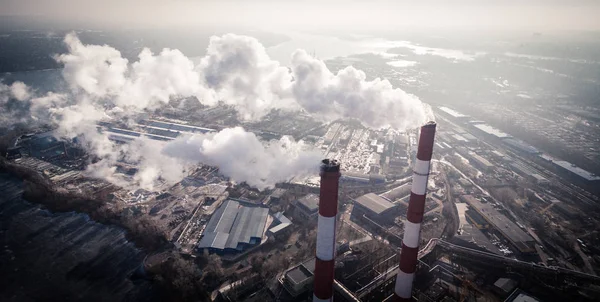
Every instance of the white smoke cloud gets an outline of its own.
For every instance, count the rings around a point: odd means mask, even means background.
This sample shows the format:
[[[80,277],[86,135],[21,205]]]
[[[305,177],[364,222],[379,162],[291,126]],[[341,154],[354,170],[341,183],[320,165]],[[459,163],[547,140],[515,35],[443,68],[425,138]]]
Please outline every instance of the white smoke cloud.
[[[102,97],[108,94],[114,94],[119,92],[125,84],[125,74],[128,68],[128,60],[122,57],[119,51],[107,45],[84,45],[73,32],[65,37],[64,41],[70,53],[57,56],[56,60],[64,64],[63,76],[72,89],[78,91],[80,90],[93,96],[98,96]]]
[[[17,81],[9,85],[0,82],[0,105],[4,106],[12,99],[19,100],[17,101],[22,101],[26,100],[29,96],[29,88],[22,82]]]
[[[295,104],[288,97],[292,78],[287,68],[283,67],[276,61],[270,59],[263,45],[256,38],[227,34],[221,37],[215,36],[211,37],[206,56],[202,58],[197,70],[201,73],[206,86],[214,91],[219,100],[236,107],[244,119],[256,119],[262,117],[274,108],[292,108]]]
[[[326,67],[325,63],[310,56],[304,50],[298,50],[292,55],[292,67],[294,79],[292,90],[298,103],[309,112],[329,119],[344,118],[354,118],[359,120],[368,127],[377,128],[391,127],[397,129],[404,129],[425,123],[427,119],[422,103],[416,96],[409,94],[398,88],[393,88],[390,82],[378,78],[372,81],[366,81],[366,74],[362,71],[358,70],[351,66],[341,70],[335,75]]]
[[[36,126],[39,122],[44,123],[49,121],[50,116],[49,109],[56,108],[64,104],[64,95],[60,94],[56,94],[51,92],[44,96],[36,96],[32,89],[22,82],[17,81],[8,86],[0,81],[0,127],[10,127],[19,124],[25,124],[28,126]]]
[[[122,92],[118,94],[116,104],[123,107],[132,106],[141,109],[155,108],[168,102],[172,96],[189,96],[196,95],[204,97],[204,93],[205,89],[200,85],[200,77],[198,73],[194,71],[194,66],[192,61],[186,57],[178,50],[164,49],[160,54],[155,55],[148,49],[143,49],[139,56],[139,60],[132,64],[131,73],[127,80]]]
[[[417,97],[392,86],[390,81],[379,79],[367,82],[365,73],[350,66],[333,74],[322,61],[312,57],[302,50],[292,53],[292,66],[288,69],[269,57],[263,45],[254,38],[229,34],[211,37],[207,52],[197,67],[178,50],[164,49],[158,56],[145,49],[141,52],[138,60],[130,66],[117,50],[109,46],[85,45],[72,33],[64,39],[71,53],[58,56],[58,60],[65,64],[64,76],[74,89],[82,90],[92,96],[104,98],[109,97],[113,105],[125,108],[130,107],[142,110],[156,108],[177,96],[196,96],[203,104],[211,106],[220,101],[236,107],[241,118],[249,120],[260,119],[272,109],[303,109],[326,121],[332,121],[339,118],[356,118],[367,126],[375,128],[390,127],[401,129],[425,123],[427,118],[421,102]]]
[[[16,81],[18,82],[15,82],[10,86],[11,92],[15,99],[19,101],[23,101],[29,98],[30,94],[29,88],[22,82]]]
[[[124,186],[133,184],[150,190],[158,180],[168,183],[175,183],[185,177],[190,166],[199,162],[218,167],[219,172],[237,182],[246,182],[252,186],[263,189],[294,177],[316,172],[321,155],[317,152],[305,150],[306,146],[287,137],[267,143],[261,142],[255,135],[237,127],[214,133],[180,138],[167,144],[142,138],[123,146],[109,140],[107,134],[97,132],[97,122],[107,120],[131,121],[137,113],[156,110],[173,98],[195,96],[203,104],[211,106],[221,102],[235,106],[242,119],[258,120],[272,109],[304,110],[325,121],[330,121],[340,118],[354,118],[373,128],[391,127],[401,129],[418,126],[427,120],[428,114],[418,98],[392,86],[389,81],[378,79],[367,81],[365,73],[352,67],[348,67],[334,74],[324,63],[299,50],[293,53],[290,69],[269,58],[263,46],[254,38],[230,34],[211,38],[206,54],[196,66],[178,50],[165,49],[156,55],[148,49],[142,50],[135,62],[131,63],[117,50],[107,45],[85,45],[74,33],[64,37],[69,53],[56,55],[56,60],[64,64],[63,75],[71,90],[63,93],[50,93],[40,96],[20,82],[8,86],[0,83],[0,104],[4,107],[12,98],[27,105],[29,119],[57,125],[56,133],[69,138],[78,137],[82,144],[98,160],[88,166],[87,174]],[[139,169],[132,179],[117,175],[115,166],[120,162],[136,163]],[[10,117],[1,116],[3,121]]]
[[[194,162],[199,162],[218,167],[220,172],[237,182],[246,182],[250,185],[260,189],[274,186],[275,183],[289,180],[295,176],[309,175],[318,172],[318,166],[321,154],[315,151],[306,151],[303,142],[296,142],[287,136],[277,141],[273,141],[265,145],[252,133],[246,131],[240,127],[225,129],[216,133],[183,137],[171,142],[163,149],[163,153],[171,157],[183,159]]]

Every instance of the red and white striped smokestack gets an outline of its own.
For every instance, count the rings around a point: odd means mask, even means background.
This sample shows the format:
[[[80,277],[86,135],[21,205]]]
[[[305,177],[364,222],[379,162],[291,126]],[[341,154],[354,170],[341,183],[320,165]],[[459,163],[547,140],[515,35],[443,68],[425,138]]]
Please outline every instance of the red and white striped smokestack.
[[[336,218],[338,206],[338,191],[340,174],[340,163],[336,160],[324,159],[321,164],[320,173],[321,178],[319,210],[316,251],[316,258],[314,276],[314,291],[313,302],[328,301],[332,301],[333,295],[333,291],[335,256],[335,247],[336,241],[335,237],[336,223]]]
[[[410,301],[412,292],[412,285],[414,278],[417,265],[417,261],[420,237],[420,229],[424,211],[427,185],[430,168],[430,162],[432,155],[436,125],[433,121],[421,127],[420,136],[418,147],[417,158],[413,170],[413,176],[411,192],[407,214],[407,219],[404,224],[404,234],[400,259],[399,270],[396,281],[395,288],[395,297],[394,301]]]

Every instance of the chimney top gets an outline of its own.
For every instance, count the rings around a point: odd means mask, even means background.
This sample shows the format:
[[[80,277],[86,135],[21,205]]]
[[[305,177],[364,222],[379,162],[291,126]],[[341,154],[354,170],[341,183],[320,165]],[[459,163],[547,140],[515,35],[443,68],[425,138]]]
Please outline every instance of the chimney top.
[[[429,122],[422,127],[426,128],[434,128],[436,127],[436,123],[433,121],[431,121]]]
[[[321,172],[339,172],[340,170],[340,163],[338,160],[332,159],[323,159],[321,163]]]

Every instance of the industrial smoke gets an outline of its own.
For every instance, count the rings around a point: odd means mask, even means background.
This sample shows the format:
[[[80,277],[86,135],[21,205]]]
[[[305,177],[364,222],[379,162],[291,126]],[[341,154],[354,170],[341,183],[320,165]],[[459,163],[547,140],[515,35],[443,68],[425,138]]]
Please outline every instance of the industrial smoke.
[[[194,96],[202,105],[215,106],[220,102],[235,107],[241,120],[258,120],[273,109],[304,111],[325,122],[343,118],[359,119],[365,126],[376,128],[390,127],[401,130],[421,124],[430,118],[426,108],[417,97],[395,88],[385,79],[366,80],[365,73],[350,66],[334,73],[323,62],[312,57],[302,50],[293,52],[291,66],[285,67],[270,58],[262,44],[254,38],[229,34],[211,37],[207,52],[197,66],[179,50],[165,49],[155,55],[148,49],[143,49],[135,62],[130,62],[116,49],[107,45],[88,45],[81,42],[73,32],[64,38],[68,53],[56,55],[55,59],[64,65],[62,74],[69,91],[52,92],[42,95],[18,81],[9,86],[0,83],[0,127],[20,122],[30,125],[48,123],[56,125],[58,134],[66,138],[78,137],[87,150],[100,159],[88,169],[90,174],[122,185],[126,181],[115,176],[115,163],[125,160],[138,163],[141,168],[132,181],[136,184],[149,189],[159,178],[168,182],[176,182],[185,176],[190,165],[199,162],[219,167],[221,173],[238,182],[245,182],[258,188],[265,188],[318,168],[313,164],[318,153],[304,150],[308,147],[287,137],[278,141],[263,143],[254,135],[241,128],[225,129],[218,133],[183,137],[167,144],[142,139],[130,145],[115,145],[96,129],[97,122],[114,120],[125,121],[133,119],[138,113],[151,112],[163,106],[174,98]]]

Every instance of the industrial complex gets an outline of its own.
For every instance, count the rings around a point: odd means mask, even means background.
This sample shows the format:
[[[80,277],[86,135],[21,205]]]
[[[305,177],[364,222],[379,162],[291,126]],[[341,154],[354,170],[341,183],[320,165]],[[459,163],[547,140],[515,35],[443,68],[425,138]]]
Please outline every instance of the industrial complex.
[[[153,190],[131,189],[90,177],[84,169],[91,159],[77,142],[57,138],[50,128],[20,136],[5,154],[11,164],[39,172],[45,179],[67,191],[105,199],[133,220],[144,218],[156,225],[182,256],[219,260],[216,278],[222,282],[213,289],[214,301],[242,301],[254,296],[266,301],[475,301],[481,296],[503,301],[541,301],[548,298],[553,288],[561,288],[563,293],[599,284],[597,273],[600,256],[593,233],[585,230],[597,222],[587,213],[595,213],[597,200],[588,189],[600,183],[600,177],[486,123],[446,106],[433,109],[438,121],[419,128],[402,131],[367,129],[351,121],[319,124],[302,115],[271,118],[244,126],[265,140],[281,137],[283,129],[296,129],[295,135],[323,153],[320,175],[292,179],[262,191],[233,182],[219,173],[219,168],[198,163],[181,182],[174,185],[158,184]],[[164,142],[186,135],[211,133],[223,126],[216,121],[201,123],[154,117],[131,124],[99,122],[96,129],[118,144],[126,144],[142,137]],[[138,170],[135,162],[120,161],[114,173],[126,177],[134,177]],[[220,117],[229,114],[227,109],[219,109]]]

